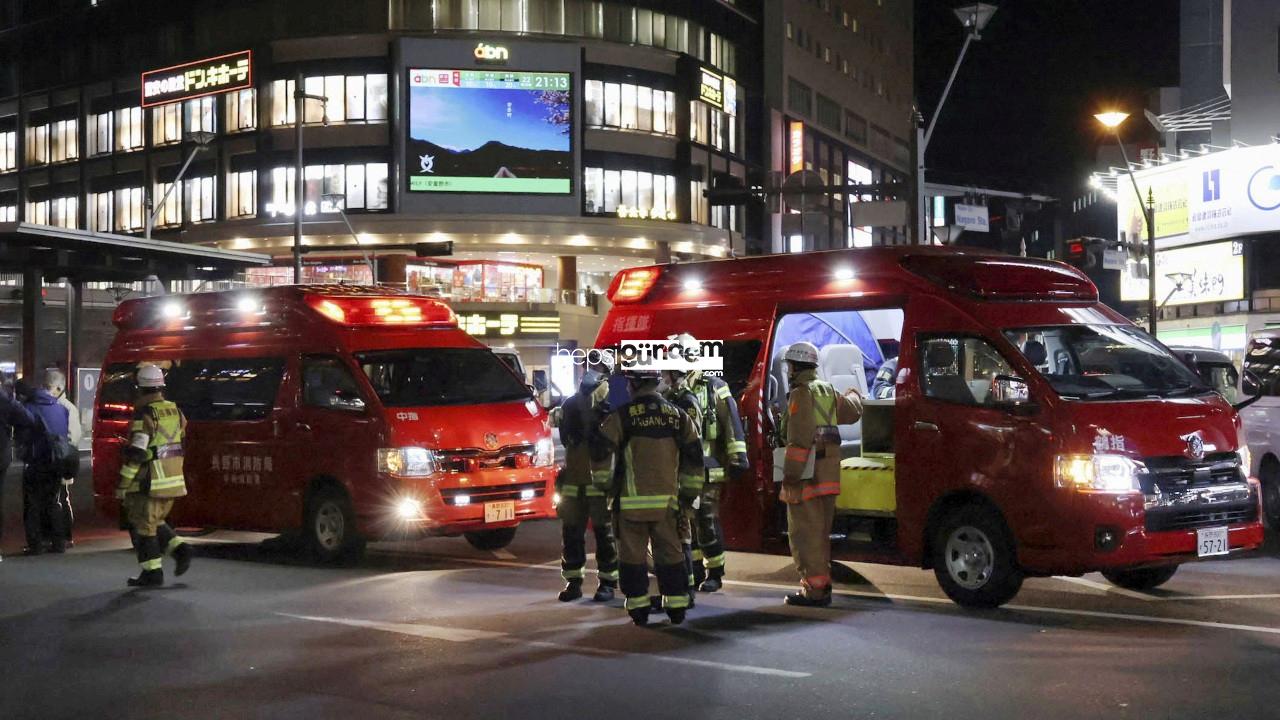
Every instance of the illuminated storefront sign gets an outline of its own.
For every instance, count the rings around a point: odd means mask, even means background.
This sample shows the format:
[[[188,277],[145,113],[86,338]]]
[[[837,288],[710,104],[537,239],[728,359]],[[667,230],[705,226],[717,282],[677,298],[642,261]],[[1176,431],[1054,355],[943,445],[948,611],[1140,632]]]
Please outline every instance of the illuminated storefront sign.
[[[1243,244],[1237,241],[1222,242],[1164,250],[1158,249],[1156,255],[1156,285],[1157,301],[1163,306],[1221,302],[1245,298]],[[1148,281],[1144,278],[1136,278],[1129,268],[1121,274],[1121,299],[1125,301],[1145,301],[1148,297]]]
[[[716,108],[723,110],[725,106],[724,87],[724,77],[703,67],[700,71],[700,80],[698,92],[699,99]]]
[[[620,218],[643,219],[666,220],[673,221],[677,219],[676,211],[672,210],[664,210],[656,208],[645,208],[620,205],[617,208],[617,216]]]
[[[251,51],[247,50],[143,73],[141,77],[142,95],[142,107],[150,107],[215,94],[253,87]]]
[[[514,313],[502,312],[460,312],[458,316],[460,327],[473,336],[485,338],[491,337],[512,338],[554,338],[560,335],[560,317],[555,314]]]
[[[483,64],[506,64],[509,59],[509,52],[507,48],[503,46],[496,46],[480,42],[473,51],[473,55],[477,62]]]
[[[799,172],[804,169],[804,128],[803,123],[796,121],[791,121],[789,127],[789,172],[794,173]]]

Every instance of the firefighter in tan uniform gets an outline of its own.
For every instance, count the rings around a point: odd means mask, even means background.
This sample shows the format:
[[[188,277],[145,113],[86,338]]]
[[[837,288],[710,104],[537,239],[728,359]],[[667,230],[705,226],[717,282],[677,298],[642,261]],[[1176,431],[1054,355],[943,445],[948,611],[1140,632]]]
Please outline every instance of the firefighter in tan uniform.
[[[813,344],[801,341],[790,346],[783,356],[788,365],[790,392],[781,430],[786,450],[780,499],[787,504],[790,545],[800,578],[801,590],[784,598],[788,605],[827,606],[831,601],[830,537],[834,516],[836,498],[840,493],[840,439],[837,425],[856,422],[862,414],[861,400],[854,391],[840,396],[831,385],[815,377],[819,353]]]
[[[123,500],[122,521],[127,523],[141,569],[140,575],[127,581],[133,587],[151,587],[163,585],[162,554],[172,555],[176,562],[176,575],[183,575],[191,565],[192,549],[180,539],[166,521],[175,499],[186,495],[183,467],[183,441],[187,422],[176,404],[163,398],[164,376],[159,367],[146,363],[138,369],[136,377],[137,392],[129,440],[123,451],[124,460],[116,493],[117,498]]]
[[[616,528],[620,551],[620,587],[626,598],[625,606],[635,625],[646,625],[652,605],[648,592],[647,551],[651,548],[663,607],[674,625],[683,622],[690,600],[677,520],[680,502],[690,502],[700,494],[704,481],[701,446],[696,428],[688,415],[658,394],[659,372],[646,370],[625,370],[631,393],[631,400],[607,416],[600,428],[594,442],[592,483],[610,497],[619,519]]]

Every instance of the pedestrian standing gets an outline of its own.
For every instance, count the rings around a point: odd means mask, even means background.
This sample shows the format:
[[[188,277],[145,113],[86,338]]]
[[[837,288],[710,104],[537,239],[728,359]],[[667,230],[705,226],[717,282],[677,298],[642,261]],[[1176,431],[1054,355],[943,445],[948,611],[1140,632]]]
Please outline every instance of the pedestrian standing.
[[[593,451],[592,484],[608,494],[618,516],[617,531],[620,548],[620,586],[626,598],[625,606],[635,625],[646,626],[652,605],[648,592],[647,554],[651,547],[663,607],[674,625],[683,622],[690,601],[677,522],[680,501],[698,497],[703,485],[702,453],[696,427],[685,413],[657,393],[660,380],[658,371],[634,369],[623,371],[628,381],[630,400],[609,414],[596,435]]]
[[[557,598],[564,603],[582,597],[586,551],[585,539],[588,522],[592,528],[595,539],[599,585],[592,599],[597,602],[606,602],[613,599],[618,580],[618,558],[611,519],[604,492],[592,485],[589,440],[607,414],[605,399],[608,388],[604,376],[594,370],[587,370],[579,386],[578,392],[566,399],[554,414],[565,450],[565,464],[557,476],[557,490],[560,500],[556,511],[562,522],[562,576],[567,583]]]
[[[61,485],[59,471],[69,452],[69,445],[66,441],[68,414],[44,388],[34,387],[22,379],[15,383],[15,399],[6,397],[5,416],[15,428],[15,444],[24,463],[23,480],[24,522],[27,544],[25,554],[38,555],[45,551],[46,542],[53,553],[65,552],[64,534],[61,527],[62,519],[57,503],[57,494]]]
[[[79,410],[66,396],[66,377],[59,369],[47,369],[45,375],[44,387],[68,413],[68,429],[67,438],[73,451],[66,464],[60,471],[60,487],[58,493],[58,505],[62,515],[62,529],[66,546],[74,547],[73,533],[74,517],[70,494],[71,487],[74,483],[79,470],[79,448],[82,437],[82,429],[79,417]]]
[[[855,423],[862,415],[861,399],[853,391],[848,395],[839,395],[834,387],[816,377],[818,350],[813,344],[802,341],[789,346],[783,356],[788,366],[789,385],[788,410],[782,422],[781,434],[786,446],[781,499],[786,504],[790,547],[800,576],[800,591],[784,598],[788,605],[826,606],[831,603],[830,535],[833,523],[836,497],[840,494],[840,437],[837,425]]]
[[[175,403],[164,398],[165,379],[161,368],[145,363],[137,371],[135,380],[136,392],[133,417],[116,495],[121,501],[141,570],[137,577],[128,579],[127,585],[135,587],[155,587],[163,584],[162,555],[170,555],[177,561],[175,574],[181,576],[190,568],[192,550],[168,525],[167,518],[176,498],[186,496],[183,445],[187,421]]]

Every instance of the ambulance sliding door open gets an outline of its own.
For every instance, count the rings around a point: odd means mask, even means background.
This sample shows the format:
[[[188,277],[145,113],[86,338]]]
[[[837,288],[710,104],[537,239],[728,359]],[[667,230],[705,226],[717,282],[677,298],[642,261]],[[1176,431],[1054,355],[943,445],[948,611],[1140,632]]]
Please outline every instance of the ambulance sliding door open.
[[[864,415],[858,423],[839,426],[841,441],[841,494],[837,501],[837,513],[849,517],[847,522],[837,521],[837,528],[852,526],[857,518],[893,518],[896,510],[894,439],[893,424],[898,351],[900,346],[904,314],[902,308],[879,308],[875,309],[790,313],[778,319],[773,340],[769,383],[769,401],[777,413],[784,412],[789,387],[782,356],[788,346],[802,340],[814,343],[819,349],[818,378],[831,383],[840,394],[854,388],[863,399]],[[785,446],[774,450],[774,480],[781,483]],[[870,534],[874,538],[879,535],[873,527]]]

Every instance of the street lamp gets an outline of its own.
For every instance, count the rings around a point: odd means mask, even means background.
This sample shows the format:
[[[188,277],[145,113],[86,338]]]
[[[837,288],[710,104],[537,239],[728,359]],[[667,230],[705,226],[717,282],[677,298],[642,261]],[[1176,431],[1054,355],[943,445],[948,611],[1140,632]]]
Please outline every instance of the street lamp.
[[[155,220],[168,197],[180,183],[193,160],[198,153],[206,149],[217,136],[213,132],[197,131],[187,134],[183,140],[195,144],[173,181],[157,204],[153,203],[148,203],[144,235],[144,239],[151,239]],[[146,195],[151,196],[150,187]]]
[[[1152,337],[1156,337],[1158,306],[1156,296],[1156,280],[1155,217],[1153,192],[1150,188],[1145,204],[1128,159],[1124,145],[1119,135],[1119,126],[1129,117],[1128,113],[1117,111],[1107,111],[1093,115],[1097,121],[1113,133],[1118,146],[1138,202],[1138,206],[1143,215],[1147,232],[1148,316],[1148,330]]]
[[[305,187],[304,182],[303,149],[303,123],[306,100],[321,101],[323,110],[322,123],[328,125],[327,106],[327,96],[308,94],[304,91],[304,79],[301,73],[298,73],[295,80],[295,141],[296,157],[294,211],[293,265],[294,269],[293,278],[295,284],[302,284],[302,216],[305,205],[304,200]]]
[[[345,194],[339,193],[321,195],[321,212],[326,203],[335,208],[342,218],[348,230],[359,248],[367,266],[370,270],[372,284],[377,285],[377,274],[375,265],[369,253],[365,251],[358,234],[354,230],[345,211]]]
[[[923,130],[917,125],[917,223],[916,244],[922,244],[928,236],[926,215],[925,186],[925,170],[924,157],[939,116],[972,41],[981,39],[981,31],[985,28],[996,11],[998,7],[980,2],[956,8],[953,11],[967,31],[960,53],[953,67],[940,99],[928,124],[927,129]]]

